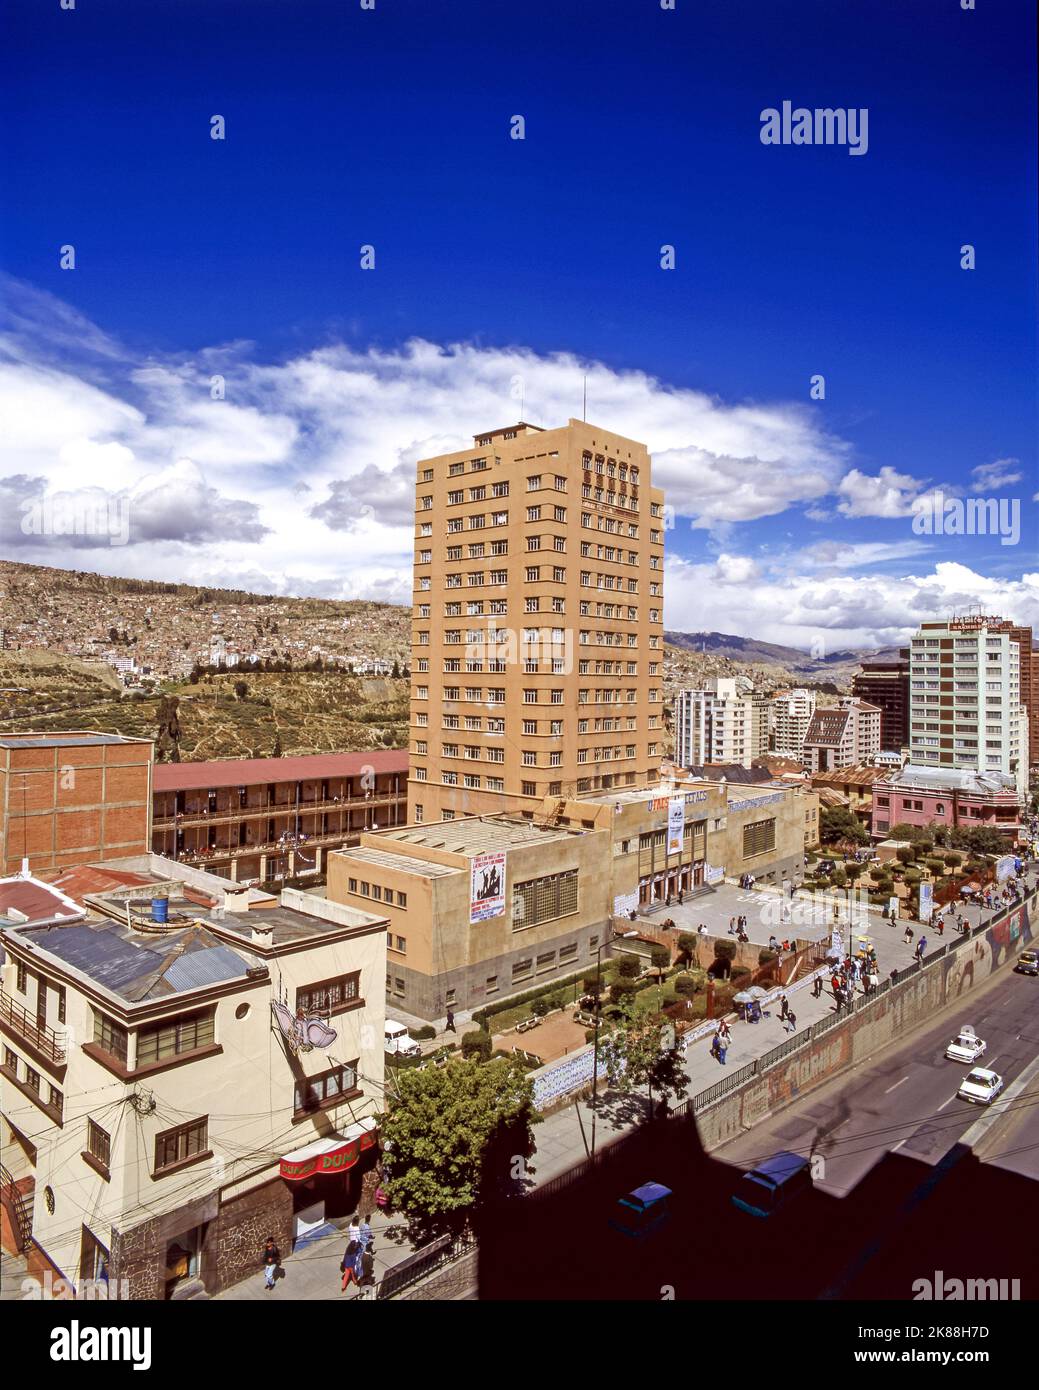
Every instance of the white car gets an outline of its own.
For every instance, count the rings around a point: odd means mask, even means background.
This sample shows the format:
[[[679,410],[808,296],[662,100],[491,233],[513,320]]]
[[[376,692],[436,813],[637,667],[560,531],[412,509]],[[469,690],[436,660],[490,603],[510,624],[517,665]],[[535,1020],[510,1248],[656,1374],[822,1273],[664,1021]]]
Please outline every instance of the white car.
[[[405,1056],[420,1056],[421,1048],[418,1042],[411,1038],[406,1025],[387,1019],[384,1026],[385,1040],[385,1052]]]
[[[972,1028],[965,1026],[948,1046],[945,1053],[946,1058],[960,1062],[973,1063],[984,1054],[987,1048],[987,1043],[983,1040],[979,1039]]]
[[[993,1071],[983,1068],[975,1068],[963,1079],[958,1092],[958,1097],[974,1104],[990,1104],[1002,1091],[1004,1084],[1003,1078]]]

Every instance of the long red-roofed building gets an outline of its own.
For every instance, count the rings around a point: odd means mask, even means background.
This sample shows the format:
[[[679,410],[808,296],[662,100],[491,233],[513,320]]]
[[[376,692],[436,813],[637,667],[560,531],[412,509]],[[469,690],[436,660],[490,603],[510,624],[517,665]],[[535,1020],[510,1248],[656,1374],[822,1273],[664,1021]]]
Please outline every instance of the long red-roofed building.
[[[364,830],[383,829],[407,823],[408,750],[371,750],[357,753],[329,753],[268,759],[220,760],[155,764],[153,774],[152,851],[243,882],[323,877],[327,852],[357,843]]]

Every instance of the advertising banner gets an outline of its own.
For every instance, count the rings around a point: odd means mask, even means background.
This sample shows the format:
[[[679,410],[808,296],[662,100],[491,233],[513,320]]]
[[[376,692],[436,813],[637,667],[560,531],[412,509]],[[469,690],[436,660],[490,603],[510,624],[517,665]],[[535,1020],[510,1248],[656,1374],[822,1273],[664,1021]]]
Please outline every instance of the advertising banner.
[[[503,915],[505,911],[506,851],[494,851],[475,856],[472,861],[471,871],[470,924],[491,919]]]
[[[997,882],[1003,882],[1016,872],[1016,859],[1014,855],[1007,855],[1000,858],[996,864],[996,876]]]
[[[667,838],[667,854],[682,852],[685,823],[685,802],[683,797],[672,798],[669,804]]]

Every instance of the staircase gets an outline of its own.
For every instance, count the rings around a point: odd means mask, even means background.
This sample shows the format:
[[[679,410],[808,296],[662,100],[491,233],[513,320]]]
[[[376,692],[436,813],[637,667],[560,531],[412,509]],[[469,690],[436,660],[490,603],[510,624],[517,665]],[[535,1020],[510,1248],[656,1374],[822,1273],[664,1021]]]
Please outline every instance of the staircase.
[[[0,1198],[5,1214],[9,1219],[14,1239],[16,1254],[25,1250],[31,1240],[34,1184],[34,1178],[24,1179],[20,1185],[6,1168],[0,1163]]]

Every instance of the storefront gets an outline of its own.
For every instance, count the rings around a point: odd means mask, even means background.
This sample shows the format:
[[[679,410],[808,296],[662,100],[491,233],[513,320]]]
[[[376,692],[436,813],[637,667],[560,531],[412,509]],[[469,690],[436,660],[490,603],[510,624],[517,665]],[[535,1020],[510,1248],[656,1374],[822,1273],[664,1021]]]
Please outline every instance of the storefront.
[[[362,1178],[376,1159],[378,1133],[375,1118],[369,1117],[346,1128],[342,1134],[316,1140],[283,1156],[279,1174],[292,1190],[293,1238],[295,1245],[314,1238],[331,1218],[348,1215],[356,1210],[360,1199]]]

